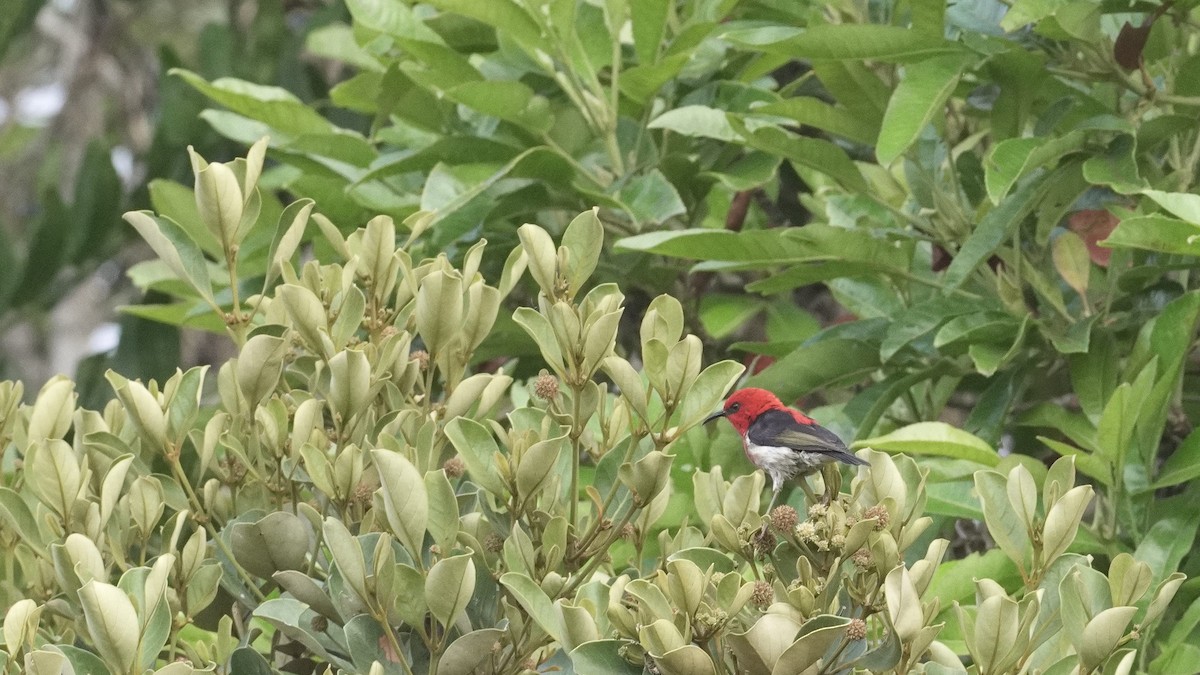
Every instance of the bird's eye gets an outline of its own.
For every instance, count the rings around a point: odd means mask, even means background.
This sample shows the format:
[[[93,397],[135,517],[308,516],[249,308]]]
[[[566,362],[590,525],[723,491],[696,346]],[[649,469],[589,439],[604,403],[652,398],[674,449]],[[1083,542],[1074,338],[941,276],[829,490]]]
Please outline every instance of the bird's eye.
[[[737,412],[740,408],[740,403],[733,403],[733,404],[729,406],[728,411],[731,412]]]

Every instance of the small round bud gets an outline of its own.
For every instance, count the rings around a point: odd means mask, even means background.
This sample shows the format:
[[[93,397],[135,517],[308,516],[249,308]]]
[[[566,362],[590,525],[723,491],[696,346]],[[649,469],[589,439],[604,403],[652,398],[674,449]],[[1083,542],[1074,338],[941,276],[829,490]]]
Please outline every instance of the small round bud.
[[[771,552],[775,547],[777,540],[774,534],[768,529],[762,528],[752,537],[751,542],[757,555],[764,556]]]
[[[449,479],[456,479],[460,478],[464,475],[466,468],[464,460],[460,456],[456,456],[450,458],[444,462],[443,469]]]
[[[792,530],[798,522],[798,513],[791,505],[782,505],[775,508],[770,515],[772,527],[779,531],[786,532]]]
[[[352,500],[361,504],[366,505],[370,503],[373,497],[375,486],[364,481],[357,484],[351,496]]]
[[[863,640],[866,636],[866,626],[865,621],[860,618],[855,618],[847,625],[846,632],[847,638],[853,641]]]
[[[830,544],[832,548],[839,551],[843,549],[845,545],[845,536],[839,533],[835,534],[831,537]]]
[[[423,371],[427,369],[429,365],[429,353],[425,350],[416,350],[410,353],[410,360],[417,362],[419,369]]]
[[[869,569],[873,564],[873,558],[871,552],[866,548],[861,548],[852,556],[852,560],[855,566],[861,569]]]
[[[620,533],[620,538],[627,540],[634,540],[637,536],[637,530],[635,526],[630,523],[627,523],[622,526]]]
[[[864,518],[876,518],[878,521],[874,529],[880,531],[887,528],[890,521],[890,514],[886,508],[882,504],[878,504],[867,509],[864,514]]]
[[[485,537],[482,543],[485,550],[492,553],[498,553],[502,551],[504,546],[504,541],[501,537],[494,533],[490,533]]]
[[[535,381],[533,394],[544,401],[549,401],[555,399],[559,392],[559,388],[558,379],[543,369],[539,374]]]
[[[795,535],[800,539],[804,541],[810,541],[814,539],[817,534],[815,525],[811,522],[805,521],[796,526],[795,531]]]
[[[765,608],[769,606],[774,598],[774,593],[771,584],[765,581],[759,580],[754,583],[754,589],[751,598],[751,602],[759,608]]]
[[[828,505],[820,501],[809,506],[808,513],[809,518],[817,519],[825,516],[828,512]]]
[[[393,336],[398,334],[399,330],[395,326],[387,325],[381,331],[381,337],[385,339]]]

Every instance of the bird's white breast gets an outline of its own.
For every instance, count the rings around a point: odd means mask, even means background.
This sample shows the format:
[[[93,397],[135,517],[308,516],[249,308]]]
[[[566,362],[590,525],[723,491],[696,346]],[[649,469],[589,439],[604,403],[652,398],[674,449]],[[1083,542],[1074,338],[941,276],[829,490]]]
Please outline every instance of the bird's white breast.
[[[831,458],[821,453],[806,452],[783,446],[767,446],[755,444],[747,440],[745,444],[745,451],[750,460],[757,466],[765,470],[774,478],[778,475],[782,479],[790,478],[794,475],[814,469],[829,461]]]

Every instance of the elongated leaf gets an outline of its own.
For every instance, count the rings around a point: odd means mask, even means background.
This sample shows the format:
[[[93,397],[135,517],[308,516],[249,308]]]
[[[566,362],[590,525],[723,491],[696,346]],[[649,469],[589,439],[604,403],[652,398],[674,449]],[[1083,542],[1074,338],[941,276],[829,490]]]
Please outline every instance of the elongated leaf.
[[[425,600],[432,615],[444,626],[450,627],[456,618],[466,607],[474,592],[476,580],[475,564],[469,553],[442,559],[435,563],[429,571],[425,584]]]
[[[805,30],[780,26],[734,30],[725,34],[725,39],[747,48],[784,55],[790,58],[873,60],[898,61],[957,52],[961,48],[939,37],[895,26],[863,24],[843,24],[839,25],[820,25]]]
[[[177,76],[202,93],[235,113],[260,121],[273,128],[292,135],[328,133],[334,130],[334,126],[314,109],[306,105],[288,91],[281,88],[256,84],[233,78],[221,78],[208,83],[203,77],[184,69],[171,69],[170,74]]]
[[[825,339],[803,345],[751,378],[747,385],[769,389],[786,401],[792,401],[813,391],[836,382],[853,381],[864,377],[879,366],[878,350],[875,345],[860,341],[845,339]]]
[[[1040,196],[1052,183],[1053,173],[1049,177],[1042,175],[1032,175],[1023,182],[1016,191],[987,213],[975,228],[952,261],[945,273],[945,283],[952,287],[960,287],[977,267],[990,257],[1003,242],[1010,238],[1022,221],[1035,207]]]
[[[687,105],[667,111],[649,123],[648,128],[665,129],[688,136],[705,137],[725,141],[732,141],[740,137],[728,120],[725,111],[715,108],[699,105]]]
[[[1101,244],[1110,248],[1131,248],[1194,256],[1200,256],[1200,225],[1162,215],[1147,215],[1123,219],[1116,228]]]
[[[117,672],[131,672],[138,654],[139,620],[136,611],[128,596],[118,587],[92,579],[79,590],[79,596],[91,638],[107,665]]]
[[[531,50],[541,47],[540,40],[541,32],[534,20],[518,5],[510,0],[499,0],[484,2],[473,0],[432,0],[428,3],[442,10],[463,15],[492,26],[498,31],[511,37],[526,48]]]
[[[127,212],[124,219],[134,226],[159,257],[183,280],[187,282],[203,297],[213,302],[212,286],[203,254],[193,240],[176,224],[170,220],[144,212]]]
[[[1054,139],[1047,139],[1038,137],[1011,139],[1004,140],[996,145],[985,161],[985,180],[989,197],[994,204],[998,204],[1007,195],[1013,184],[1031,170],[1055,160],[1081,147],[1085,140],[1085,135],[1079,130]]]
[[[779,127],[764,127],[750,131],[742,116],[731,113],[727,117],[734,129],[742,136],[749,147],[779,155],[796,164],[828,175],[850,190],[864,193],[870,189],[858,168],[842,148],[826,140],[792,134]]]
[[[907,66],[903,78],[893,94],[885,113],[876,148],[876,154],[880,164],[887,165],[903,154],[916,139],[923,129],[942,109],[968,63],[962,56],[952,55],[934,58]]]
[[[535,582],[526,575],[510,572],[501,576],[500,582],[516,599],[521,606],[543,631],[560,642],[564,639],[564,632],[561,622],[561,617],[548,596]]]
[[[816,98],[806,97],[796,97],[754,108],[755,113],[787,117],[800,124],[812,126],[841,136],[849,140],[866,145],[874,145],[880,129],[845,109],[840,109]]]
[[[937,455],[974,461],[987,466],[994,466],[999,463],[999,457],[994,449],[985,442],[970,433],[941,422],[921,422],[909,425],[883,436],[860,440],[852,444],[853,448],[869,447],[878,450],[916,454]]]

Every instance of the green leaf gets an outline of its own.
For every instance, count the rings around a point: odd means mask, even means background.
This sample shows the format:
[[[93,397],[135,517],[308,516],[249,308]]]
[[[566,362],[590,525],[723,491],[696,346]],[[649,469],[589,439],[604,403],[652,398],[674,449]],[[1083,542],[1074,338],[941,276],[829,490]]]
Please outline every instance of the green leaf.
[[[466,607],[474,592],[476,581],[475,565],[471,553],[440,559],[429,569],[425,584],[425,600],[431,614],[445,627],[450,627],[458,616]]]
[[[1123,194],[1132,194],[1140,192],[1145,189],[1145,181],[1141,178],[1137,161],[1136,141],[1132,135],[1122,134],[1113,139],[1105,153],[1088,158],[1083,165],[1083,175],[1089,183],[1109,186],[1116,192]]]
[[[875,345],[855,340],[834,338],[814,341],[801,346],[748,380],[747,385],[764,388],[773,391],[784,400],[794,400],[810,392],[837,382],[857,381],[876,369],[879,365],[878,349]]]
[[[622,239],[616,243],[616,248],[698,260],[734,263],[737,268],[754,269],[790,263],[835,263],[834,269],[860,265],[860,269],[875,271],[906,270],[911,256],[911,248],[903,246],[898,247],[865,231],[848,229],[814,222],[802,228],[779,228],[738,232],[702,229],[651,232]],[[755,290],[766,293],[781,290],[773,286],[756,286]]]
[[[975,552],[962,559],[943,561],[937,568],[924,596],[926,600],[938,599],[942,607],[951,607],[955,601],[965,604],[972,604],[976,592],[975,579],[991,579],[1006,588],[1013,588],[1022,582],[1017,569],[1009,555],[999,548],[993,548],[982,554]]]
[[[989,532],[1005,555],[1014,562],[1024,574],[1031,560],[1032,548],[1027,527],[1013,506],[1007,486],[1005,476],[995,471],[980,471],[975,473],[975,486],[983,507],[983,511]]]
[[[139,631],[139,617],[127,594],[116,586],[93,580],[79,588],[79,598],[91,640],[108,666],[117,672],[132,672],[138,653]]]
[[[499,451],[499,446],[487,427],[469,418],[460,417],[449,421],[445,428],[445,434],[463,459],[472,480],[494,495],[503,496],[506,492],[503,482],[496,471],[494,457]]]
[[[879,128],[846,109],[836,107],[813,97],[796,97],[754,108],[752,113],[785,117],[799,124],[812,126],[864,145],[873,145],[878,138]]]
[[[846,626],[851,622],[849,618],[830,615],[818,615],[803,624],[795,642],[782,653],[772,669],[772,675],[786,675],[805,672],[822,658],[834,644],[844,638]]]
[[[440,660],[438,672],[447,675],[471,675],[493,655],[492,649],[495,644],[503,644],[508,637],[507,632],[496,628],[485,628],[467,633],[457,638],[447,647]]]
[[[700,300],[699,318],[706,332],[715,339],[725,338],[763,310],[766,304],[760,302],[749,301],[743,294],[706,294]]]
[[[669,0],[642,0],[629,3],[634,49],[639,63],[648,64],[656,62],[662,48],[671,6]]]
[[[901,428],[886,435],[854,442],[851,447],[856,449],[868,447],[889,452],[944,456],[974,461],[987,466],[995,466],[999,461],[999,457],[991,446],[972,434],[942,422],[919,422]]]
[[[840,24],[836,25],[819,25],[806,29],[775,26],[734,30],[723,35],[726,40],[746,48],[801,59],[835,59],[901,61],[935,55],[959,52],[960,47],[937,36],[900,27],[868,24]]]
[[[313,108],[306,105],[287,90],[277,87],[260,85],[233,78],[220,78],[210,83],[200,76],[185,69],[176,68],[169,70],[170,74],[181,78],[195,89],[234,112],[259,121],[277,130],[293,135],[329,133],[335,130],[334,126]]]
[[[707,106],[699,105],[687,105],[664,112],[646,126],[653,129],[665,129],[688,136],[712,138],[723,141],[734,141],[740,138],[728,119],[725,111]]]
[[[1162,215],[1133,216],[1122,220],[1116,228],[1101,244],[1111,248],[1131,248],[1194,256],[1200,256],[1200,225]]]
[[[304,645],[313,655],[328,660],[332,658],[313,627],[313,618],[319,616],[305,604],[292,598],[272,598],[263,602],[254,610],[253,615],[267,622],[285,636]]]
[[[603,250],[604,236],[603,225],[598,215],[598,208],[593,208],[575,217],[568,225],[562,236],[561,245],[569,251],[570,255],[566,270],[561,271],[566,275],[572,292],[579,291],[595,271]]]
[[[631,665],[621,654],[620,650],[627,644],[625,640],[609,639],[583,643],[570,652],[571,663],[577,675],[641,675],[644,671],[643,667]]]
[[[536,23],[523,8],[510,0],[497,0],[486,2],[478,2],[474,0],[431,0],[429,4],[443,11],[457,13],[492,26],[500,33],[512,38],[529,51],[542,47],[541,32]]]
[[[1107,486],[1111,486],[1114,482],[1110,465],[1096,456],[1066,443],[1042,436],[1038,436],[1038,440],[1042,442],[1063,457],[1071,456],[1075,458],[1076,464],[1080,471]]]
[[[1042,536],[1044,549],[1043,559],[1048,566],[1073,543],[1081,520],[1095,492],[1091,485],[1080,485],[1069,490],[1059,498],[1047,512]]]
[[[1200,430],[1193,430],[1165,461],[1150,489],[1156,490],[1190,481],[1200,477]],[[0,496],[2,496],[2,489],[0,489]]]
[[[998,204],[1007,195],[1013,184],[1033,169],[1050,163],[1069,153],[1081,148],[1086,140],[1086,136],[1080,131],[1075,131],[1058,138],[1048,139],[1039,137],[1006,139],[997,144],[985,160],[985,180],[989,197],[994,204]]]
[[[628,181],[616,195],[628,207],[630,214],[639,225],[660,224],[675,216],[686,213],[686,209],[677,190],[658,169],[654,169]]]
[[[385,449],[376,449],[370,452],[380,474],[382,494],[389,528],[399,541],[415,559],[421,556],[428,519],[429,503],[424,480],[413,464],[401,454]]]
[[[1147,189],[1141,193],[1149,197],[1161,207],[1177,217],[1196,225],[1200,226],[1200,195],[1188,193],[1169,192]]]
[[[503,574],[500,578],[500,584],[509,591],[533,621],[547,634],[557,641],[563,641],[564,636],[559,614],[549,597],[534,581],[524,574],[510,572]]]
[[[868,192],[870,188],[859,169],[840,146],[825,140],[792,134],[779,127],[773,126],[758,128],[751,131],[744,116],[729,113],[727,118],[732,126],[744,139],[748,147],[778,155],[796,164],[830,176],[844,187],[855,192]]]
[[[7,528],[16,533],[29,545],[40,549],[43,545],[42,536],[30,507],[18,493],[7,487],[0,487],[0,519],[5,523]]]
[[[547,100],[519,81],[501,81],[483,80],[472,82],[465,82],[445,91],[445,97],[481,112],[518,125],[535,134],[543,134],[550,130],[553,120]]]
[[[257,577],[268,579],[277,571],[302,569],[306,562],[309,549],[312,544],[309,534],[309,524],[298,516],[287,512],[280,511],[271,513],[254,523],[239,522],[229,525],[230,544],[234,556],[240,564]]]
[[[1192,550],[1200,523],[1185,510],[1192,496],[1185,494],[1171,498],[1171,503],[1163,505],[1163,511],[1167,515],[1156,520],[1144,534],[1134,553],[1134,558],[1149,565],[1153,573],[1156,583],[1177,570],[1184,557]]]
[[[1032,175],[1022,182],[1015,193],[1011,194],[986,214],[979,222],[953,259],[945,273],[945,283],[952,288],[958,288],[967,280],[977,267],[990,257],[1002,243],[1010,239],[1022,221],[1036,206],[1041,194],[1051,185],[1055,174],[1048,175]]]
[[[398,653],[392,646],[384,627],[369,615],[361,614],[346,622],[344,630],[346,645],[355,668],[354,672],[388,675],[406,675],[408,671],[405,661],[407,657],[403,651]],[[382,669],[374,669],[377,663]]]
[[[903,78],[893,93],[883,119],[876,148],[876,153],[879,163],[886,166],[902,155],[917,138],[921,132],[941,111],[969,62],[962,56],[952,55],[934,58],[906,66]]]
[[[424,479],[429,505],[428,531],[434,542],[444,551],[448,551],[452,547],[459,529],[459,509],[454,490],[443,470],[426,472]]]
[[[354,21],[356,27],[364,27],[374,31],[409,40],[419,40],[439,44],[443,41],[440,36],[414,15],[409,7],[403,3],[392,0],[346,0],[346,6]]]
[[[954,296],[936,298],[910,307],[897,316],[893,316],[885,337],[880,346],[879,357],[884,361],[888,361],[908,345],[937,329],[958,316],[973,314],[979,310],[979,305]]]
[[[188,282],[201,296],[213,304],[212,284],[209,277],[205,259],[199,248],[180,227],[169,219],[158,217],[149,212],[127,212],[124,216],[125,220],[135,227],[161,260],[166,263],[179,278]]]
[[[386,69],[375,56],[356,41],[354,31],[350,26],[340,23],[330,23],[310,31],[305,38],[305,47],[307,51],[316,56],[354,66],[361,71],[376,73],[383,73]],[[398,3],[388,3],[401,7]]]
[[[729,390],[745,370],[743,365],[733,361],[725,360],[708,366],[696,378],[684,396],[679,408],[679,425],[681,429],[686,429],[699,423],[716,408]]]
[[[275,675],[275,671],[270,666],[264,657],[251,647],[247,646],[236,649],[231,656],[230,661],[231,672],[236,672],[240,675]]]
[[[901,563],[889,572],[885,580],[885,586],[888,615],[898,638],[903,642],[911,641],[924,625],[920,597],[907,569]]]
[[[1138,611],[1137,606],[1109,607],[1093,617],[1084,628],[1079,653],[1080,668],[1082,672],[1091,672],[1105,660],[1114,650],[1119,642],[1124,636],[1129,623]]]

